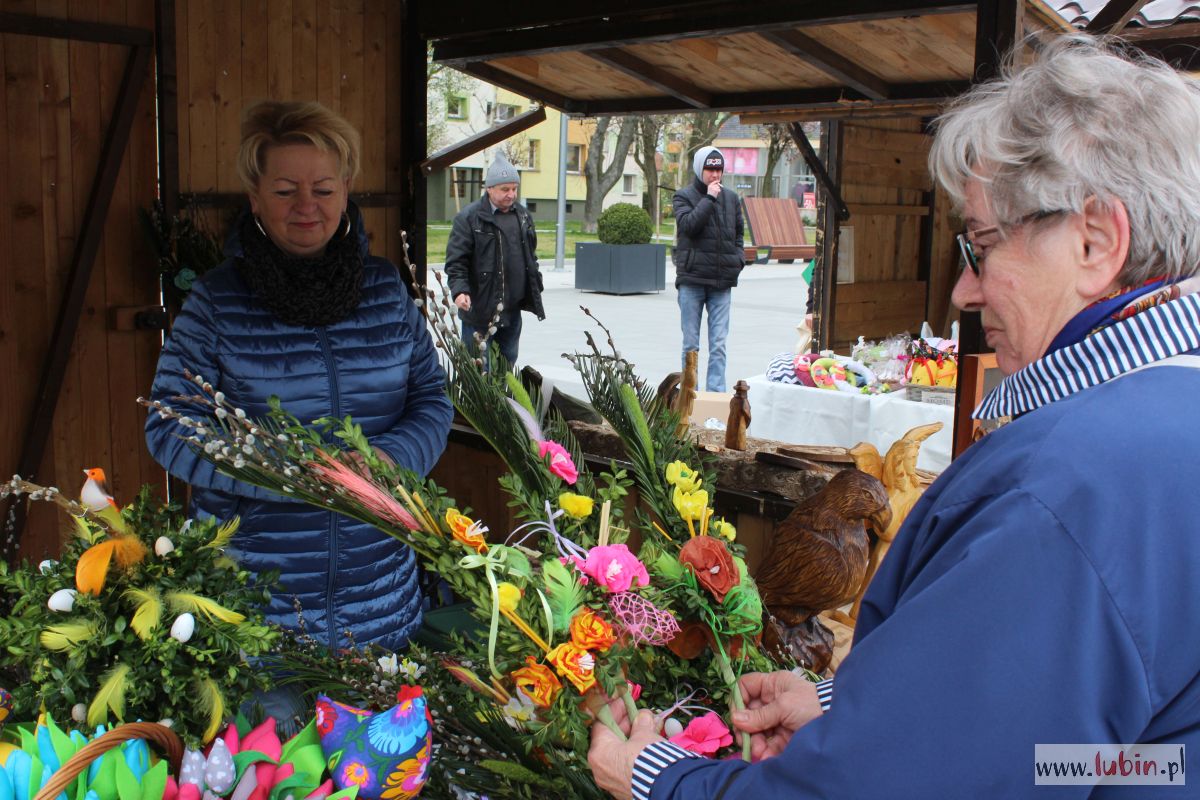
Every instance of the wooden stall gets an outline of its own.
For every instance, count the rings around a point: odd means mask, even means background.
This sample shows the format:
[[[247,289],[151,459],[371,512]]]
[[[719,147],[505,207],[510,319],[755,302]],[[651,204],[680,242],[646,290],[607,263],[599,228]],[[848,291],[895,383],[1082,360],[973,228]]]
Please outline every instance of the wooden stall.
[[[156,189],[155,107],[152,58],[154,4],[148,0],[108,0],[90,3],[5,1],[0,16],[0,57],[5,73],[0,89],[0,339],[0,472],[7,477],[17,472],[66,489],[82,486],[82,467],[104,466],[115,489],[127,497],[145,483],[162,483],[162,474],[146,451],[141,433],[145,413],[133,400],[149,389],[160,345],[160,332],[120,325],[117,310],[158,304],[159,289],[153,257],[142,234],[136,211],[153,203]],[[34,559],[57,553],[60,518],[50,504],[34,504],[20,550]]]

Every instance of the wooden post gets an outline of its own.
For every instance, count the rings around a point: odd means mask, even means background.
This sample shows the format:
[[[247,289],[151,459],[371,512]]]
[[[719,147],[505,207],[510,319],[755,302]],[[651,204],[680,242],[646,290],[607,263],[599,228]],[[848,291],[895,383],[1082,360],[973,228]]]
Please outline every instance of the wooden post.
[[[402,136],[399,171],[404,184],[400,188],[403,198],[399,211],[400,227],[408,233],[409,256],[416,266],[418,283],[426,284],[426,266],[427,180],[420,166],[426,157],[426,138],[427,54],[426,43],[419,31],[417,16],[418,3],[413,0],[401,0],[400,63],[401,68],[399,105]]]
[[[813,353],[832,346],[833,340],[836,295],[836,281],[838,250],[838,236],[841,216],[835,208],[836,194],[827,190],[818,206],[816,243],[819,260],[813,272],[814,293]],[[830,186],[836,187],[840,184],[841,169],[842,131],[840,122],[834,121],[822,122],[821,155]]]

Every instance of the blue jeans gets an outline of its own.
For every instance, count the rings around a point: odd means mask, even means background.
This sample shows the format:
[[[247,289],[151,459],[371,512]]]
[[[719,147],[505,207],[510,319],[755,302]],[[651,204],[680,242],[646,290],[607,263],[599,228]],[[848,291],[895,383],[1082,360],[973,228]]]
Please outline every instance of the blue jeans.
[[[683,360],[689,351],[699,351],[702,314],[706,305],[708,310],[708,329],[709,351],[706,385],[706,391],[725,392],[726,342],[729,329],[731,298],[731,289],[718,289],[694,285],[683,285],[678,288],[678,302],[681,312],[681,325],[683,344]]]
[[[522,326],[521,315],[518,313],[509,324],[503,327],[498,327],[496,333],[483,343],[486,354],[485,363],[490,369],[490,358],[492,341],[498,346],[501,355],[507,362],[510,370],[514,368],[517,360],[519,340]],[[463,340],[474,354],[476,345],[474,336],[476,332],[482,333],[486,332],[476,328],[460,318],[461,334]]]

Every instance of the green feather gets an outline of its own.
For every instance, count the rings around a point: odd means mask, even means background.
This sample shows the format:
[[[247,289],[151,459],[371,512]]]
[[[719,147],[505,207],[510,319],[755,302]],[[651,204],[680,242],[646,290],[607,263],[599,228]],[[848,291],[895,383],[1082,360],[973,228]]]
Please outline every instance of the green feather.
[[[166,598],[174,611],[196,613],[204,615],[208,620],[213,621],[219,620],[228,624],[237,625],[245,620],[245,615],[230,610],[209,598],[194,593],[175,591],[167,593]]]
[[[89,641],[95,637],[98,629],[94,622],[88,621],[84,622],[71,622],[47,627],[40,635],[39,640],[43,648],[53,651],[60,652],[73,650],[75,645]]]
[[[517,402],[531,414],[536,415],[536,411],[533,405],[532,400],[519,378],[513,372],[506,372],[505,376],[507,387],[513,398]]]
[[[542,566],[542,573],[556,631],[566,631],[569,627],[571,620],[583,603],[584,591],[578,580],[571,570],[554,557],[546,560]]]
[[[222,549],[228,545],[237,531],[240,525],[240,517],[235,516],[219,527],[214,538],[208,543],[204,547],[215,549]]]
[[[108,671],[102,679],[100,688],[90,704],[87,713],[87,725],[94,727],[107,721],[110,708],[118,721],[123,721],[128,680],[131,667],[126,664],[118,664]]]

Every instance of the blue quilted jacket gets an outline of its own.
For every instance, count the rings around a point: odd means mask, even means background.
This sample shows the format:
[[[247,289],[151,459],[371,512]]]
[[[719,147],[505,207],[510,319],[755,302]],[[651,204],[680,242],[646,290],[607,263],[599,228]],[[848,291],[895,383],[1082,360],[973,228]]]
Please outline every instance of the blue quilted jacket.
[[[453,409],[444,391],[444,375],[422,317],[408,295],[396,268],[385,259],[367,256],[368,242],[360,221],[357,231],[365,261],[361,303],[352,317],[323,328],[290,325],[279,320],[255,301],[231,260],[242,251],[236,237],[226,244],[227,261],[195,283],[162,351],[152,391],[153,398],[187,409],[172,397],[190,391],[183,370],[202,375],[251,417],[267,414],[267,398],[278,394],[285,408],[302,420],[352,415],[373,444],[389,454],[397,464],[426,475],[444,450]],[[394,650],[403,647],[422,619],[417,563],[411,550],[377,529],[220,475],[178,438],[178,426],[151,413],[146,424],[147,445],[155,458],[172,474],[193,486],[192,512],[224,519],[242,517],[231,554],[252,571],[279,570],[282,578],[268,610],[269,620],[291,628],[297,623],[293,600],[299,600],[308,631],[339,647],[347,630],[358,644],[373,642]]]

